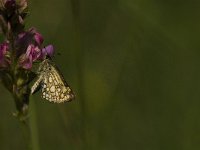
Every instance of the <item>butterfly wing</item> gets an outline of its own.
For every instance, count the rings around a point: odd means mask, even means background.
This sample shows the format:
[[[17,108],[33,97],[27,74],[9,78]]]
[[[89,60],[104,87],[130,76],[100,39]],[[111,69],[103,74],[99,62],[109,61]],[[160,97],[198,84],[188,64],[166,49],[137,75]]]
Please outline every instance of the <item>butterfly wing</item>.
[[[71,101],[74,97],[74,95],[70,87],[69,86],[62,77],[62,76],[58,70],[53,66],[50,66],[51,68],[47,75],[45,75],[42,86],[42,96],[43,98],[52,102],[60,103],[66,101]]]
[[[59,103],[67,101],[72,101],[70,100],[74,99],[74,95],[71,89],[67,83],[64,79],[62,75],[59,71],[57,67],[48,60],[44,60],[39,68],[39,77],[38,79],[32,87],[31,93],[33,93],[40,85],[42,88],[42,98],[43,98],[51,102]]]
[[[31,89],[31,94],[33,94],[40,90],[41,88],[41,83],[43,79],[42,76],[38,76],[40,77],[36,80]]]

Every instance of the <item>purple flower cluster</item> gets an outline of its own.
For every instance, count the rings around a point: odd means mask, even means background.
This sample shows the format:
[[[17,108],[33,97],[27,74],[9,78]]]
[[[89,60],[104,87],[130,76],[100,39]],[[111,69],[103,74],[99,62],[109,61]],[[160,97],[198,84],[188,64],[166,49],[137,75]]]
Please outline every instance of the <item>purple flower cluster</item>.
[[[18,60],[17,61],[19,67],[30,70],[32,67],[33,62],[37,61],[41,61],[46,58],[46,56],[52,57],[54,52],[53,46],[49,45],[43,48],[42,45],[44,40],[42,36],[35,28],[31,28],[27,31],[24,30],[23,19],[24,19],[26,14],[27,4],[26,0],[17,1],[13,0],[3,0],[2,4],[0,6],[1,11],[0,12],[0,19],[1,29],[4,33],[8,35],[11,33],[15,32],[14,39],[14,44],[12,45],[8,43],[11,43],[9,37],[7,36],[6,42],[3,42],[0,46],[0,67],[7,67],[14,60],[10,58],[15,57],[14,61]]]
[[[43,41],[44,41],[43,37],[35,28],[31,28],[25,31],[25,27],[24,20],[28,12],[27,0],[0,0],[0,34],[4,35],[4,40],[0,42],[0,80],[7,90],[12,93],[14,98],[17,110],[17,115],[21,120],[25,119],[28,112],[28,108],[30,91],[29,83],[33,80],[36,75],[32,70],[32,65],[33,67],[34,62],[39,62],[43,61],[47,57],[52,57],[54,53],[54,49],[52,45],[49,45],[45,47],[43,45]]]
[[[19,34],[17,39],[16,40],[15,44],[17,52],[16,50],[16,55],[18,58],[19,66],[25,69],[31,69],[32,67],[32,63],[36,61],[40,61],[46,58],[46,56],[52,57],[54,53],[54,49],[52,45],[49,45],[43,48],[42,47],[43,42],[43,38],[41,34],[34,29],[30,29],[30,30]],[[7,41],[0,44],[0,67],[4,67],[8,66],[9,62],[11,62],[10,57],[10,55],[9,42]]]
[[[32,63],[36,61],[40,61],[46,58],[46,56],[52,57],[54,52],[53,46],[51,45],[46,46],[48,47],[43,48],[42,46],[43,42],[43,38],[42,35],[33,28],[31,28],[26,32],[20,33],[17,40],[16,45],[18,45],[18,55],[20,55],[19,58],[19,64],[22,68],[27,69],[31,69],[32,67]]]

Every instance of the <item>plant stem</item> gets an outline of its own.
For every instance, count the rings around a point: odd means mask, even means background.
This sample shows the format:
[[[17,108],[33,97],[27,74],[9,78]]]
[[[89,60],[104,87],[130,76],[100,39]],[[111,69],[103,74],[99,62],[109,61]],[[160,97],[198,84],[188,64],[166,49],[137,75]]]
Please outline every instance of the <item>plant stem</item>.
[[[30,149],[31,150],[31,145],[30,134],[30,130],[28,122],[27,124],[27,119],[26,121],[22,121],[18,122],[19,124],[18,123],[20,130],[21,128],[22,136],[23,134],[24,144],[26,149]]]
[[[30,101],[30,106],[29,104],[30,108],[30,116],[29,120],[30,126],[31,142],[31,146],[32,150],[40,150],[39,139],[38,131],[37,120],[36,107],[35,102],[31,96]]]

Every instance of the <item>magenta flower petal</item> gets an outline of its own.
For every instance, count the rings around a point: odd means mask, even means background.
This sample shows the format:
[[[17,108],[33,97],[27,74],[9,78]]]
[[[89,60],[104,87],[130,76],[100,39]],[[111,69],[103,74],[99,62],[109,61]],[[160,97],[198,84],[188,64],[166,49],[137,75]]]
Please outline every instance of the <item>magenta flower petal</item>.
[[[26,59],[22,62],[21,63],[22,68],[27,69],[31,69],[32,67],[32,56],[30,55],[31,56],[27,59]]]
[[[8,44],[9,43],[5,42],[1,44],[0,45],[0,63],[3,63],[5,58],[5,55],[8,50]]]
[[[0,52],[1,50],[4,54],[7,50],[8,52],[8,42],[3,42],[5,43],[0,44]]]
[[[3,61],[4,57],[2,48],[0,48],[0,63]]]
[[[10,60],[9,59],[6,55],[8,54],[9,47],[8,42],[3,42],[5,43],[0,44],[0,67],[6,67],[10,64]]]
[[[44,40],[42,36],[39,32],[37,32],[35,28],[30,28],[28,31],[20,33],[19,35],[18,33],[18,36],[15,42],[15,44],[17,48],[17,55],[18,57],[22,54],[26,53],[28,46],[32,44],[36,46],[41,47],[42,44]]]
[[[34,34],[34,39],[33,39],[36,43],[37,44],[40,46],[43,42],[44,40],[41,34],[38,32],[37,31],[34,27],[33,27],[29,29],[29,34],[30,32],[33,36]]]
[[[54,49],[53,45],[49,45],[45,47],[46,53],[48,56],[52,57],[54,53]]]
[[[54,49],[53,45],[49,45],[45,47],[42,49],[42,54],[41,58],[43,59],[47,56],[52,57],[54,54]]]
[[[27,69],[31,69],[32,67],[32,63],[37,60],[39,60],[41,55],[41,49],[40,49],[36,46],[32,44],[30,45],[29,45],[26,51],[26,53],[21,56],[19,60],[20,66],[22,66],[22,68]]]
[[[29,45],[27,49],[26,56],[27,58],[31,56],[32,57],[32,61],[36,61],[40,56],[41,55],[41,51],[38,47],[31,44],[32,45]]]
[[[37,32],[35,32],[34,38],[37,44],[40,45],[42,44],[44,40],[41,34]]]
[[[33,37],[34,35],[32,33],[28,32],[23,32],[19,34],[18,35],[18,36],[15,42],[15,44],[17,49],[16,53],[18,57],[22,54],[25,53],[26,53],[27,49],[28,46],[33,43],[32,40],[33,42]]]

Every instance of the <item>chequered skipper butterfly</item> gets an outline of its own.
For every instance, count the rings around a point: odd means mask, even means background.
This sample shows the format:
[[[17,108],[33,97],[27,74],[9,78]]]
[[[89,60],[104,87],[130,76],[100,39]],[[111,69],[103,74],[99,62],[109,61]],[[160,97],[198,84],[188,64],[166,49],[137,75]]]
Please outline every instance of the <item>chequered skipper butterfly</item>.
[[[43,98],[51,102],[59,103],[67,101],[71,101],[75,96],[73,92],[67,83],[64,79],[62,75],[58,69],[52,61],[48,59],[46,59],[42,61],[37,72],[38,76],[37,80],[36,80],[31,89],[31,94],[35,93],[41,86],[42,90],[42,98]]]

